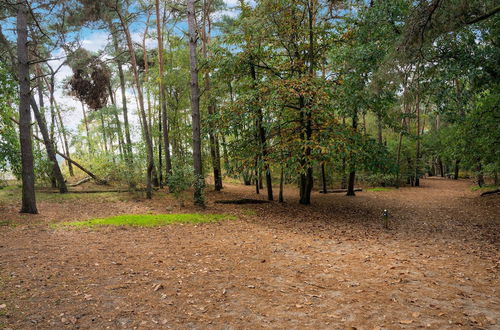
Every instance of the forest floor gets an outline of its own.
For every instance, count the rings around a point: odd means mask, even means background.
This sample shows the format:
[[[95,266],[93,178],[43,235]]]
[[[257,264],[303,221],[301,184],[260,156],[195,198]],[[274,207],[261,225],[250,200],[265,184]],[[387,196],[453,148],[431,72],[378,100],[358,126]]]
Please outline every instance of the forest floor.
[[[39,194],[39,215],[19,215],[19,192],[0,198],[0,279],[0,327],[16,329],[107,328],[201,328],[246,329],[269,328],[347,329],[390,329],[429,327],[435,329],[477,328],[498,329],[500,325],[499,267],[500,199],[498,194],[482,197],[470,189],[471,182],[439,179],[424,179],[421,187],[384,191],[364,191],[351,198],[340,194],[314,194],[312,206],[299,206],[295,189],[286,189],[285,204],[228,205],[214,204],[215,199],[257,198],[252,187],[228,184],[222,193],[208,192],[208,206],[202,211],[189,205],[180,209],[176,201],[164,193],[156,192],[153,201],[125,193],[87,194]],[[178,224],[152,228],[118,227],[72,229],[54,228],[49,224],[121,214],[174,213],[223,213],[237,216],[238,220],[204,224]],[[381,219],[383,209],[389,209],[391,222],[389,230],[383,229]]]

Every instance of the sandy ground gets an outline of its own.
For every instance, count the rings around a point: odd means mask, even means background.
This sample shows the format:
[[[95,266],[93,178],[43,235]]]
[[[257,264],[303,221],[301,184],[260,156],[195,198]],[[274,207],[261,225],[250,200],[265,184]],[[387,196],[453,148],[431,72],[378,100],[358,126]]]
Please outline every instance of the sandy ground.
[[[256,198],[252,187],[227,185],[222,193],[208,193],[208,207],[201,212],[235,214],[240,220],[198,225],[173,225],[156,228],[115,228],[68,230],[51,228],[50,223],[126,213],[168,213],[201,211],[189,206],[180,209],[175,201],[160,191],[151,202],[128,193],[46,198],[39,202],[40,215],[18,215],[18,204],[0,199],[0,270],[0,328],[23,329],[59,329],[63,328],[122,329],[212,328],[219,329],[297,328],[318,329],[391,329],[428,327],[434,329],[500,329],[500,300],[498,291],[500,206],[498,195],[482,197],[469,189],[470,182],[433,179],[422,180],[422,187],[376,192],[360,192],[355,198],[338,194],[314,194],[312,206],[299,206],[295,189],[286,190],[286,204],[230,205],[213,204],[214,199]],[[385,207],[391,214],[391,229],[382,229],[381,212]]]

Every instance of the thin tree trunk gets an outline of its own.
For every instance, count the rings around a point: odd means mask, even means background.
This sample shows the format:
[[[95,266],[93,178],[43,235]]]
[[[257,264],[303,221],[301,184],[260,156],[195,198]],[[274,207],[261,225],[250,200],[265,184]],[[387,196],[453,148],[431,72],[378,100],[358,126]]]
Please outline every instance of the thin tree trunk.
[[[119,149],[121,159],[123,159],[122,148],[125,142],[124,143],[123,131],[122,133],[121,123],[118,114],[118,110],[116,102],[115,95],[113,94],[113,90],[111,85],[110,83],[108,87],[109,89],[110,97],[112,104],[114,107],[113,115],[116,122],[116,127],[118,135]]]
[[[443,177],[445,177],[444,165],[443,164],[441,157],[438,157],[438,164],[440,172],[440,176]]]
[[[266,158],[268,154],[267,145],[267,140],[263,123],[263,114],[261,106],[257,106],[256,109],[257,115],[256,122],[257,136],[259,143],[259,153],[260,151],[259,159],[262,159],[265,173],[266,177],[266,184],[268,200],[273,200],[272,178],[270,169],[269,164]],[[251,71],[251,75],[253,83],[255,89],[257,85],[257,75],[255,67],[252,63],[250,66]],[[259,185],[262,184],[262,180],[260,180],[260,170],[259,172]]]
[[[54,143],[50,139],[47,127],[44,119],[38,108],[35,100],[32,96],[30,101],[31,107],[34,113],[40,129],[46,149],[49,160],[52,166],[54,176],[57,182],[57,184],[61,193],[66,193],[67,189],[65,181],[56,158]]]
[[[31,123],[30,100],[31,97],[30,84],[28,50],[28,40],[27,21],[28,9],[26,3],[22,2],[18,3],[17,22],[17,45],[18,67],[19,91],[19,128],[21,152],[22,176],[22,200],[21,213],[30,213],[34,214],[38,213],[36,204],[35,191],[34,161],[31,134]]]
[[[458,180],[459,174],[459,167],[460,159],[456,159],[455,161],[454,174],[454,180]]]
[[[484,186],[485,182],[484,179],[484,175],[483,175],[481,159],[479,157],[477,160],[476,172],[477,174],[477,182],[479,187],[480,187]]]
[[[93,154],[92,153],[93,150],[91,144],[91,140],[89,130],[88,121],[85,109],[85,106],[83,102],[81,102],[83,115],[85,125],[87,141],[89,153]]]
[[[210,151],[212,162],[214,181],[214,187],[215,191],[220,191],[222,188],[222,184],[221,165],[219,152],[217,151],[218,147],[218,140],[212,122],[210,122],[211,127],[209,131]],[[210,32],[211,28],[209,15],[210,13],[210,7],[211,3],[210,0],[205,0],[203,3],[203,18],[202,41],[202,53],[205,60],[207,60],[208,56],[207,45],[209,41]],[[204,82],[205,88],[203,93],[207,95],[208,103],[207,109],[209,115],[213,116],[215,113],[215,106],[211,97],[211,90],[210,73],[207,71],[204,76]]]
[[[203,190],[204,186],[204,180],[202,168],[201,142],[200,111],[199,103],[200,99],[200,95],[198,79],[197,46],[197,37],[195,17],[195,8],[194,4],[195,0],[187,0],[187,10],[189,37],[190,80],[191,94],[192,126],[193,154],[193,163],[195,179],[194,199],[194,203],[200,206],[204,206]]]
[[[69,145],[67,135],[67,133],[63,123],[61,113],[57,106],[56,108],[56,112],[58,119],[62,137],[63,141],[62,141],[65,147],[67,156],[70,157]],[[67,164],[70,176],[73,177],[74,173],[73,168],[71,162],[67,162]]]
[[[166,176],[167,183],[172,173],[172,165],[170,153],[169,128],[168,122],[167,105],[165,88],[163,80],[164,73],[163,52],[163,37],[162,30],[160,22],[160,0],[155,0],[156,14],[156,19],[158,39],[158,50],[159,72],[160,79],[159,80],[161,116],[161,122],[163,139],[163,143],[165,158]]]
[[[419,186],[420,184],[419,177],[420,179],[420,97],[417,93],[416,102],[416,152],[415,163],[414,186]]]
[[[349,176],[346,196],[355,196],[355,192],[354,188],[355,182],[355,161],[352,153],[350,153],[349,167],[350,173],[349,171]],[[352,127],[355,133],[357,130],[357,120],[358,122],[357,114],[357,110],[355,110],[354,113],[352,120]]]
[[[323,163],[321,163],[321,168],[322,180],[323,190],[322,192],[326,194],[327,192],[327,185],[325,169],[325,164]]]
[[[105,131],[105,127],[104,118],[102,113],[103,112],[99,113],[101,122],[102,138],[103,136],[104,151],[105,149],[106,154],[108,154],[108,150],[107,139]]]
[[[284,170],[283,165],[281,166],[280,177],[279,195],[278,199],[279,198],[280,203],[284,202],[283,192],[284,186]]]
[[[382,118],[381,114],[377,114],[377,140],[379,145],[382,145],[383,143],[383,133]]]
[[[121,60],[117,57],[116,61],[118,72],[122,102],[122,108],[124,120],[125,142],[124,151],[125,149],[125,158],[127,162],[129,167],[132,167],[133,162],[132,145],[130,134],[130,130],[128,118],[127,100],[126,95],[125,79]],[[112,37],[113,45],[116,55],[117,56],[121,52],[119,45],[117,33],[116,29],[112,23],[109,23],[109,26],[112,33]]]
[[[346,158],[345,153],[343,153],[341,159],[342,164],[341,171],[341,175],[342,175],[341,179],[341,183],[340,188],[343,189],[347,189],[347,180],[346,171],[347,167],[346,162]],[[342,117],[342,123],[345,127],[346,123],[346,118],[344,117]]]
[[[147,183],[146,194],[148,199],[152,199],[152,174],[154,166],[153,155],[152,141],[150,135],[147,118],[144,106],[144,100],[143,96],[141,83],[138,72],[134,46],[131,35],[129,30],[127,21],[122,15],[119,9],[116,7],[116,12],[119,17],[120,21],[125,33],[127,41],[131,63],[133,70],[134,77],[137,89],[139,108],[142,121],[143,128],[146,146],[147,156]]]

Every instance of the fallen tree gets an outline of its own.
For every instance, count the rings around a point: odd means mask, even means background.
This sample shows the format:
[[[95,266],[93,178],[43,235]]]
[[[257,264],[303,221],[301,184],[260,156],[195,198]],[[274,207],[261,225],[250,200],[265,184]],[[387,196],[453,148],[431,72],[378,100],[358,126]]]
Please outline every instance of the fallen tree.
[[[85,178],[77,182],[72,184],[68,184],[68,186],[73,187],[77,186],[90,181],[91,179],[91,177],[85,177]]]
[[[492,194],[500,193],[500,189],[496,189],[494,190],[488,191],[481,193],[481,196],[484,196]]]
[[[333,189],[331,190],[327,190],[326,193],[347,193],[347,189]],[[353,190],[356,192],[361,192],[362,190],[361,188],[357,188]],[[322,189],[320,192],[321,193],[325,193]]]
[[[70,162],[88,175],[98,184],[102,184],[103,185],[107,184],[107,181],[105,180],[100,179],[91,172],[75,161],[71,159],[64,154],[60,152],[55,149],[55,153],[62,157],[69,162]],[[41,142],[45,142],[40,138],[34,134],[31,135],[37,140]],[[19,122],[13,118],[9,118],[18,125],[19,125]]]

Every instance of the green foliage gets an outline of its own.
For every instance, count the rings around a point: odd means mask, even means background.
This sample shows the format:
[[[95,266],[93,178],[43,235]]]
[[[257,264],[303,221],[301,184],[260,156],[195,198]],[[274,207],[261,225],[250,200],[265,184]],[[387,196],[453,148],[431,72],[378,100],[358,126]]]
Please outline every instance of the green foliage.
[[[167,184],[169,188],[170,193],[172,193],[174,197],[180,201],[183,207],[184,201],[184,197],[183,193],[190,187],[193,181],[193,174],[191,166],[190,166],[185,163],[178,162],[180,161],[176,159],[172,165],[172,174],[168,177]]]
[[[0,62],[0,172],[10,171],[19,178],[21,162],[19,150],[20,148],[18,135],[16,125],[11,119],[16,117],[16,88],[15,82],[10,73],[2,62]]]
[[[197,223],[207,223],[225,220],[236,220],[237,218],[233,216],[220,214],[163,214],[131,215],[122,215],[105,218],[99,218],[90,220],[73,222],[65,222],[55,225],[55,227],[75,227],[79,228],[84,227],[119,226],[150,227],[154,227],[178,223],[186,223],[190,224]]]

